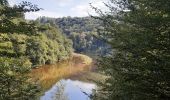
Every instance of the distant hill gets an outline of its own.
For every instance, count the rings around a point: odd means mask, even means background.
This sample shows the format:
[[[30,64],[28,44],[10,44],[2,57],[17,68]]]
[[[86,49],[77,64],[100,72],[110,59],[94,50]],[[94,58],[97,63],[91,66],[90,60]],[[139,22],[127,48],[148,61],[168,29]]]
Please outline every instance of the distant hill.
[[[44,24],[49,24],[58,27],[62,30],[65,35],[73,41],[73,47],[75,50],[75,52],[82,53],[98,55],[102,55],[106,54],[109,50],[109,46],[101,40],[97,39],[95,35],[97,35],[97,31],[102,28],[101,24],[102,24],[99,20],[89,17],[71,17],[55,18],[41,17],[37,19],[37,21]]]

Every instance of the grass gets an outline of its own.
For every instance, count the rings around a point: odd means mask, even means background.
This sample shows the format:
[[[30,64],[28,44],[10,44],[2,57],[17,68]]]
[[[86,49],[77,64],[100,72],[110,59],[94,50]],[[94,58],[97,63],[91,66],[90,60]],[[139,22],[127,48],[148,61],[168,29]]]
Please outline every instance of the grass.
[[[74,58],[78,58],[81,62],[87,65],[91,64],[93,60],[91,60],[93,59],[85,55],[81,54],[73,53]]]

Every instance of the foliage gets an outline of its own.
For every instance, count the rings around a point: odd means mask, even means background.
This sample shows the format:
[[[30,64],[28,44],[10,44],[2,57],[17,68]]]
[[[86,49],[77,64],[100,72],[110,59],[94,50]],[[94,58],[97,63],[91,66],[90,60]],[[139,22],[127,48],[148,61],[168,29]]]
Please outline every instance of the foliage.
[[[30,82],[28,75],[33,65],[49,64],[66,59],[71,55],[72,51],[72,45],[71,41],[66,38],[55,28],[49,25],[42,25],[38,23],[35,21],[26,21],[24,18],[24,13],[27,12],[32,12],[41,10],[35,5],[30,4],[32,3],[27,2],[23,2],[19,5],[16,5],[12,7],[10,6],[9,5],[7,0],[0,0],[0,99],[3,100],[35,100],[36,98],[37,93],[39,93],[37,85],[32,82]]]
[[[29,36],[31,35],[20,34],[14,33],[16,34],[1,34],[0,37],[1,38],[0,49],[1,57],[16,57],[14,58],[24,57],[22,56],[29,58],[33,65],[34,65],[53,64],[60,61],[67,59],[71,56],[72,52],[72,42],[64,36],[61,33],[58,29],[51,26],[50,26],[44,31],[40,31],[42,32],[37,33],[37,35]]]
[[[0,33],[25,33],[23,34],[32,33],[36,33],[36,30],[38,30],[38,28],[35,24],[34,22],[26,22],[24,19],[24,13],[29,12],[33,12],[38,11],[41,9],[36,6],[38,5],[34,5],[29,2],[24,1],[18,5],[12,6],[14,7],[9,6],[8,1],[6,0],[0,0]],[[21,19],[18,21],[14,20],[16,19]]]
[[[27,36],[23,34],[21,35],[15,34],[11,34],[9,35],[10,41],[12,44],[13,51],[15,52],[17,57],[21,55],[24,55],[26,50],[26,45],[25,45],[27,37]]]
[[[101,23],[99,20],[88,17],[82,17],[82,18],[77,17],[71,18],[72,17],[55,18],[41,17],[36,20],[40,22],[41,23],[46,23],[50,24],[54,26],[58,26],[63,32],[67,37],[73,41],[73,47],[75,51],[76,52],[80,53],[80,52],[84,53],[88,53],[90,52],[92,54],[99,55],[106,54],[106,52],[109,52],[109,46],[101,40],[97,39],[95,35],[97,34],[97,29],[99,29],[103,27],[99,24]]]
[[[30,70],[31,66],[31,64],[28,59],[24,58],[18,59],[8,58],[0,57],[0,63],[1,61],[0,68],[0,91],[0,99],[3,100],[24,100],[30,100],[30,96],[33,99],[35,99],[37,94],[39,91],[39,90],[36,84],[30,82],[29,83],[27,74]]]
[[[37,36],[32,36],[27,39],[26,46],[26,54],[31,61],[34,65],[41,64],[39,65],[46,64],[53,64],[57,62],[58,61],[64,60],[69,58],[72,52],[72,45],[71,41],[67,39],[63,36],[62,35],[56,28],[51,27],[51,29],[49,29]]]
[[[36,99],[36,95],[39,91],[37,85],[29,81],[28,73],[31,69],[32,64],[27,57],[22,56],[20,55],[24,55],[25,49],[24,40],[26,37],[26,35],[22,35],[20,36],[16,34],[8,34],[17,32],[20,33],[24,33],[35,32],[34,25],[32,26],[24,20],[23,16],[25,12],[36,11],[40,10],[35,5],[34,7],[31,3],[25,2],[24,2],[19,5],[13,6],[14,7],[9,6],[8,1],[6,0],[0,0],[0,99],[3,100],[30,100],[30,98],[34,99],[35,100]]]
[[[169,70],[170,64],[170,19],[170,2],[167,0],[110,0],[110,3],[105,5],[111,10],[106,13],[101,12],[101,10],[94,8],[96,11],[100,12],[98,18],[103,21],[104,27],[104,32],[98,33],[112,46],[113,52],[110,56],[104,58],[100,61],[101,69],[110,77],[103,86],[103,90],[101,92],[104,96],[100,95],[101,100],[136,100],[166,100],[170,99],[170,68]]]

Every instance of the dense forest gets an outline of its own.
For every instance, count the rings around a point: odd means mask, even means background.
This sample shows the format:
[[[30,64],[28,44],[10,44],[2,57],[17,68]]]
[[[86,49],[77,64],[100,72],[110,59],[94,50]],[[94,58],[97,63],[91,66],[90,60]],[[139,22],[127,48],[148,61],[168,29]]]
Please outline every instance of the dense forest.
[[[70,55],[71,57],[72,49],[72,42],[64,36],[61,33],[58,29],[51,26],[45,25],[39,27],[47,28],[45,29],[47,30],[38,32],[36,35],[30,35],[14,33],[12,34],[3,33],[5,34],[0,34],[1,43],[0,44],[0,51],[1,57],[13,58],[26,58],[34,65],[53,64],[59,61],[69,58]]]
[[[29,77],[27,74],[31,69],[35,66],[46,64],[53,64],[63,60],[68,59],[71,55],[73,50],[72,48],[72,44],[71,40],[67,39],[57,28],[52,26],[48,24],[40,24],[34,21],[28,21],[24,19],[24,13],[27,12],[35,12],[40,10],[37,6],[32,4],[29,2],[23,2],[19,5],[12,6],[14,7],[9,6],[8,1],[4,0],[1,0],[0,3],[0,59],[0,99],[3,100],[30,100],[30,98],[35,99],[37,95],[39,89],[38,89],[37,85],[32,82],[28,81]]]
[[[75,52],[82,53],[97,55],[104,55],[108,53],[109,52],[109,48],[108,44],[107,44],[101,39],[99,39],[97,35],[98,31],[99,30],[103,28],[100,20],[89,17],[72,17],[54,18],[45,17],[41,17],[36,20],[39,22],[45,24],[50,24],[60,28],[67,37],[73,41],[73,47],[75,51]]]
[[[170,100],[170,1],[168,0],[112,0],[106,5],[110,11],[103,12],[99,9],[94,7],[100,16],[99,15],[98,19],[102,20],[104,28],[101,38],[102,38],[108,42],[111,45],[113,52],[110,56],[105,56],[99,61],[99,65],[102,73],[109,76],[105,83],[100,86],[104,89],[99,90],[98,96],[97,96],[96,100]]]
[[[79,70],[83,70],[83,66],[86,67],[86,62],[90,62],[88,70],[91,70],[93,61],[90,57],[80,54],[72,53],[74,52],[97,55],[103,56],[96,58],[94,67],[95,72],[84,72],[73,75],[74,79],[77,76],[81,77],[81,74],[90,74],[85,82],[87,82],[90,77],[90,83],[95,82],[97,84],[97,88],[91,90],[92,94],[88,94],[78,87],[81,92],[93,100],[170,100],[170,0],[110,0],[103,4],[108,8],[107,11],[91,6],[94,11],[98,14],[98,16],[86,17],[69,17],[57,18],[41,17],[35,20],[26,20],[24,14],[28,12],[36,12],[42,10],[38,6],[26,1],[22,2],[18,5],[10,6],[7,0],[0,0],[0,100],[35,100],[40,99],[39,97],[42,88],[37,81],[31,80],[30,72],[35,69],[42,68],[40,76],[46,81],[47,85],[51,81],[56,84],[56,80],[45,80],[50,77],[49,72],[53,78],[61,74],[66,74],[68,79],[70,71],[76,72],[75,65],[78,64]],[[53,66],[51,70],[53,73],[48,70],[49,66],[45,67],[45,71],[41,65],[58,63],[63,66],[67,65],[61,62],[68,59],[74,54],[75,54],[74,65],[71,62],[72,68],[71,70],[69,66],[61,68],[65,71],[56,69]],[[104,76],[104,81],[96,81],[97,78],[100,78]],[[60,98],[60,94],[58,93],[54,95]],[[87,83],[83,86],[90,88],[90,86],[86,86]],[[81,61],[78,55],[82,56]],[[33,74],[38,76],[38,72]],[[46,74],[43,76],[42,71]],[[74,80],[69,79],[69,82]],[[79,81],[75,80],[77,84]],[[98,76],[92,77],[97,74]]]

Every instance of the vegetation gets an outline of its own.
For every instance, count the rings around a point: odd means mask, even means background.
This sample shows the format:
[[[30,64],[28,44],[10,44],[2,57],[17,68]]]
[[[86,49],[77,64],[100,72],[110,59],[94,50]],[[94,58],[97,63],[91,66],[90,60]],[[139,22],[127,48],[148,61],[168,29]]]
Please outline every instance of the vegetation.
[[[8,1],[4,0],[0,0],[0,53],[0,99],[3,100],[29,100],[31,96],[32,99],[36,99],[36,94],[38,91],[38,87],[33,83],[28,81],[28,77],[26,74],[30,71],[31,65],[31,64],[27,58],[23,57],[16,57],[16,55],[14,53],[15,50],[17,55],[19,53],[23,53],[24,49],[23,49],[18,46],[12,44],[12,42],[10,42],[10,38],[11,37],[7,36],[15,32],[21,33],[25,32],[26,33],[29,31],[23,29],[28,29],[33,32],[31,29],[35,26],[34,25],[30,26],[29,23],[26,23],[21,16],[24,12],[35,11],[39,10],[36,6],[31,4],[30,2],[28,5],[28,2],[24,2],[20,5],[12,7],[9,6]],[[19,51],[16,50],[16,48],[19,48]],[[22,36],[22,40],[24,37],[25,36]],[[17,21],[14,20],[17,19]],[[20,46],[23,47],[23,46],[24,45]],[[11,49],[14,48],[14,50]],[[21,42],[23,41],[18,41]]]
[[[53,64],[60,61],[67,59],[71,56],[72,50],[72,42],[62,35],[56,28],[50,27],[51,28],[45,31],[46,32],[41,32],[39,36],[32,36],[28,38],[26,45],[26,54],[33,64]]]
[[[28,81],[28,76],[26,74],[30,71],[31,65],[31,64],[28,59],[22,58],[23,59],[18,59],[4,58],[0,57],[0,63],[1,61],[0,68],[0,99],[3,100],[30,100],[30,96],[32,99],[36,99],[37,97],[37,93],[39,93],[39,89],[37,85]]]
[[[71,56],[72,50],[72,42],[63,35],[61,33],[57,28],[50,25],[42,25],[34,21],[26,21],[24,18],[24,13],[26,12],[30,12],[39,11],[40,9],[35,5],[33,5],[29,2],[23,2],[19,5],[16,5],[12,7],[10,6],[9,5],[7,0],[0,0],[0,99],[3,100],[30,100],[30,98],[34,100],[36,100],[37,93],[39,92],[39,88],[38,88],[37,84],[29,80],[29,78],[28,74],[33,66],[38,65],[47,64],[51,64],[67,59]]]
[[[5,34],[5,33],[0,35],[1,40],[0,47],[0,52],[2,57],[23,57],[27,57],[31,61],[33,65],[52,64],[62,60],[67,59],[71,56],[72,50],[72,42],[64,37],[57,29],[50,26],[49,27],[46,31],[43,31],[36,34],[38,35],[34,35],[16,34],[18,33],[10,34]]]
[[[79,79],[89,78],[88,79],[93,78],[100,81],[99,88],[91,95],[88,97],[95,97],[92,99],[101,100],[170,100],[170,21],[170,0],[110,0],[105,5],[109,9],[105,12],[97,8],[92,7],[100,16],[93,16],[93,18],[87,17],[80,18],[76,17],[72,18],[71,17],[55,18],[42,17],[37,19],[36,21],[27,21],[24,17],[24,13],[29,12],[33,12],[41,10],[37,6],[25,1],[18,5],[10,6],[9,5],[7,0],[0,0],[0,100],[31,100],[29,99],[36,100],[40,89],[35,81],[40,82],[45,88],[49,88],[57,81],[63,77],[67,77],[89,69],[92,62],[92,59],[87,56],[73,53],[72,45],[76,52],[81,53],[86,53],[96,55],[103,55],[102,59],[99,59],[98,65],[100,68],[100,72],[107,76],[96,73],[88,73]],[[64,63],[59,63],[50,67],[49,66],[32,69],[36,66],[47,64],[55,64],[56,62],[60,62],[71,57],[73,56],[72,62]],[[62,99],[67,99],[67,97],[62,98],[58,95],[55,97]],[[62,89],[57,91],[63,93]],[[64,67],[55,67],[58,66],[66,66]]]
[[[91,58],[87,56],[82,54],[78,54],[74,53],[74,55],[73,53],[74,59],[78,59],[76,60],[80,62],[83,64],[89,65],[93,62],[92,58]]]
[[[99,13],[100,17],[95,17],[102,20],[104,25],[104,32],[100,32],[101,37],[106,40],[111,45],[113,53],[105,57],[101,60],[99,65],[102,70],[106,74],[110,77],[103,86],[103,90],[98,92],[97,100],[158,100],[170,100],[170,68],[169,70],[170,64],[170,19],[170,2],[167,0],[110,0],[110,4],[105,4],[111,10],[105,13],[100,10],[96,8],[93,8]]]
[[[32,76],[32,80],[38,80],[38,81],[42,87],[44,91],[45,90],[49,90],[55,83],[63,78],[67,78],[73,75],[77,75],[77,74],[85,71],[91,69],[92,59],[90,57],[80,54],[75,54],[74,52],[73,57],[73,58],[69,59],[71,60],[61,62],[53,65],[46,65],[37,69],[33,69],[31,73],[30,74],[31,78]]]
[[[55,18],[42,17],[37,19],[37,21],[41,23],[48,23],[52,25],[57,26],[61,29],[66,36],[73,41],[73,47],[75,51],[75,52],[80,53],[89,53],[95,55],[105,55],[108,51],[109,53],[109,47],[104,41],[97,38],[96,39],[97,31],[98,29],[102,29],[101,23],[100,20],[95,19],[88,17],[84,17],[80,18],[78,17],[70,18],[72,17]]]
[[[33,12],[41,10],[41,9],[37,7],[38,6],[32,4],[29,2],[23,1],[25,2],[20,3],[20,5],[16,5],[12,7],[8,5],[8,0],[0,0],[0,25],[1,23],[0,28],[0,33],[23,33],[28,34],[33,33],[35,34],[37,29],[38,30],[39,30],[38,26],[37,28],[34,22],[28,22],[24,20],[24,13],[29,12]]]

